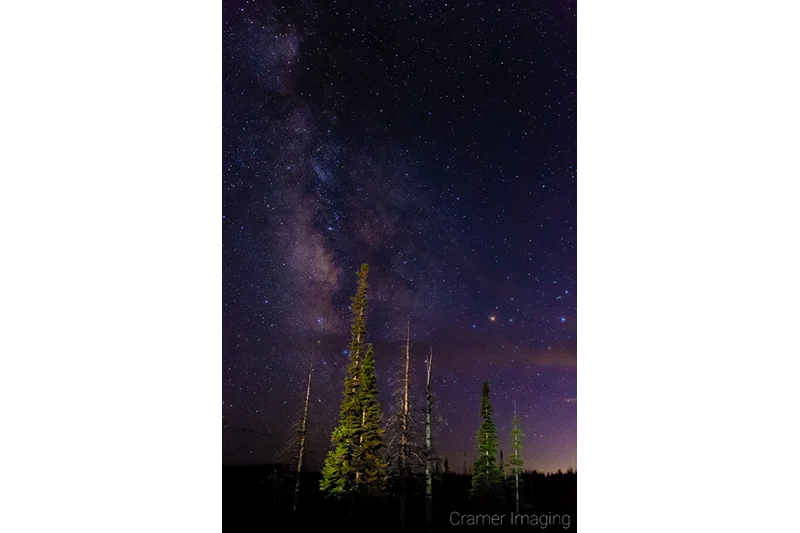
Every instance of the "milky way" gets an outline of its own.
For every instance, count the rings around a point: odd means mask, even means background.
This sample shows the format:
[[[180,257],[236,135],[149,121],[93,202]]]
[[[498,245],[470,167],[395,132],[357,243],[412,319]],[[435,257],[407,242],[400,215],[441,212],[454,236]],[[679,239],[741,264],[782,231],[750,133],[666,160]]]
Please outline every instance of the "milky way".
[[[360,263],[370,263],[367,336],[374,343],[384,408],[389,409],[389,378],[410,321],[415,372],[421,373],[430,348],[434,351],[434,382],[441,422],[436,431],[438,449],[460,471],[465,450],[471,460],[482,379],[490,380],[501,445],[506,448],[514,400],[524,425],[527,467],[548,470],[576,466],[576,335],[575,2],[292,2],[230,1],[223,5],[223,462],[232,463],[273,462],[286,439],[304,389],[304,373],[313,344],[315,366],[310,464],[320,465],[336,420],[347,359],[349,298],[355,291],[355,273]]]

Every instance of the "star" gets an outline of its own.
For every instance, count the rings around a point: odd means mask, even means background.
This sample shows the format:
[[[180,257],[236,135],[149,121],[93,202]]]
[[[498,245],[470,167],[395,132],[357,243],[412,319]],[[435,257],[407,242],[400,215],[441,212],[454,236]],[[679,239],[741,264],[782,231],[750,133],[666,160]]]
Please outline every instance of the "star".
[[[309,360],[314,367],[312,394],[319,430],[308,444],[314,455],[309,468],[321,469],[337,418],[349,348],[355,273],[364,261],[370,265],[366,338],[376,352],[378,389],[391,391],[391,362],[410,322],[412,357],[425,357],[431,345],[435,356],[432,373],[451,435],[438,444],[454,466],[477,428],[473,426],[482,379],[490,380],[499,423],[516,399],[524,428],[530,435],[549,429],[537,452],[531,452],[529,468],[567,467],[574,459],[574,415],[548,411],[550,398],[576,397],[575,362],[560,353],[574,351],[575,307],[575,53],[575,34],[569,30],[575,9],[563,7],[533,14],[517,3],[490,6],[491,22],[482,10],[467,9],[440,17],[440,9],[417,1],[413,9],[371,10],[352,2],[308,1],[280,7],[278,2],[249,1],[223,6],[222,257],[223,391],[226,424],[237,426],[254,423],[253,414],[282,441],[295,413],[281,401],[303,395]],[[273,444],[224,435],[222,461],[263,463],[271,461]],[[563,54],[551,54],[554,43],[565,46]],[[569,438],[550,440],[550,429]],[[406,38],[412,34],[425,34],[426,40]],[[528,65],[548,65],[536,73]]]

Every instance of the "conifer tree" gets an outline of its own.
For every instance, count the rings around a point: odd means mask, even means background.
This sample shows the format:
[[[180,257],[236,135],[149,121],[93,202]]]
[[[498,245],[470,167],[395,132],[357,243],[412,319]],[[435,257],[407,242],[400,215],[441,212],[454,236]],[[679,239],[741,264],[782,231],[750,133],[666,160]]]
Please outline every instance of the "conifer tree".
[[[514,414],[511,433],[511,444],[512,454],[509,460],[510,474],[514,477],[515,499],[515,505],[516,513],[519,514],[519,505],[520,477],[524,463],[522,456],[522,433],[519,420],[516,411],[516,402],[514,402]]]
[[[362,407],[360,424],[358,432],[358,446],[356,447],[355,462],[357,474],[356,482],[358,491],[366,494],[377,495],[382,495],[385,489],[387,465],[383,459],[383,429],[381,425],[381,407],[379,403],[373,346],[369,344],[363,359],[360,372],[360,390],[359,399]]]
[[[502,498],[502,481],[500,472],[496,463],[498,444],[496,429],[492,416],[493,410],[489,397],[490,391],[488,382],[484,381],[482,389],[481,410],[482,422],[476,437],[477,447],[477,456],[473,466],[472,487],[471,492],[473,499],[488,502],[494,502]]]
[[[351,328],[351,341],[349,349],[350,362],[346,379],[344,395],[340,410],[339,423],[331,435],[333,448],[327,456],[323,469],[323,479],[320,486],[323,491],[334,497],[342,497],[356,492],[361,476],[359,460],[364,454],[358,452],[362,442],[361,431],[362,422],[366,417],[362,384],[363,373],[362,368],[362,350],[366,332],[366,302],[368,265],[362,264],[357,277],[357,293],[351,300],[351,310],[353,317]]]

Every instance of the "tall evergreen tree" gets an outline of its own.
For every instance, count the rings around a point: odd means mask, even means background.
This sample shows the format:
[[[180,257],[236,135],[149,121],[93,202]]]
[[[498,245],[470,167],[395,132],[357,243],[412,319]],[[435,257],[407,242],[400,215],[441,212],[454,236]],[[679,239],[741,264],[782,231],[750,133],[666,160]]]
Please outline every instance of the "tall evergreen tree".
[[[516,402],[514,402],[514,414],[511,433],[511,446],[512,454],[509,460],[510,474],[514,477],[515,505],[516,513],[519,514],[520,477],[524,463],[522,456],[522,433],[519,420],[516,411]]]
[[[381,425],[381,407],[379,403],[373,346],[369,344],[363,359],[360,374],[360,384],[361,388],[359,399],[362,407],[360,424],[358,432],[358,445],[356,449],[355,460],[357,471],[356,483],[358,491],[373,495],[382,495],[385,489],[387,465],[383,458],[383,443],[382,438],[384,430]]]
[[[497,459],[498,442],[495,425],[492,417],[493,411],[489,396],[491,391],[488,382],[484,381],[482,389],[481,407],[480,411],[482,422],[476,437],[477,447],[477,456],[473,466],[472,487],[471,494],[474,499],[489,502],[498,501],[502,496],[502,479],[499,468],[496,463]]]
[[[357,277],[357,292],[350,302],[353,319],[351,329],[351,341],[349,350],[350,362],[346,379],[344,395],[340,410],[339,424],[332,434],[332,449],[326,458],[320,488],[331,496],[340,497],[355,493],[361,485],[365,463],[371,455],[362,448],[376,445],[373,441],[376,435],[375,431],[368,431],[366,436],[362,430],[367,424],[368,415],[372,416],[375,407],[370,402],[377,402],[377,396],[373,395],[365,381],[373,378],[372,389],[376,389],[374,381],[374,355],[369,355],[372,359],[372,369],[364,373],[365,356],[362,352],[366,331],[367,283],[368,265],[362,264]],[[377,413],[380,418],[380,408],[378,404]]]

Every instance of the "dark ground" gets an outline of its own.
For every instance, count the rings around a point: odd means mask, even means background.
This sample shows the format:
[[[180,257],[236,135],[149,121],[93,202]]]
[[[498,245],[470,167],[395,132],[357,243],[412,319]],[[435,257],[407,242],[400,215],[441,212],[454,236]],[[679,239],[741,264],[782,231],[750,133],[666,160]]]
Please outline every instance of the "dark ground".
[[[314,531],[369,531],[383,533],[399,531],[399,515],[397,499],[388,498],[383,501],[362,502],[354,511],[354,523],[348,527],[348,505],[328,500],[318,489],[322,474],[310,472],[302,474],[300,499],[296,516],[292,513],[293,493],[295,479],[290,469],[279,465],[254,466],[223,466],[223,528],[226,533],[285,531],[291,530]],[[451,473],[441,474],[434,484],[434,531],[496,531],[576,531],[576,473],[546,474],[527,472],[521,476],[520,514],[529,518],[529,522],[509,526],[514,508],[513,491],[509,489],[507,500],[492,510],[478,509],[469,501],[470,476]],[[411,532],[424,531],[424,486],[421,479],[408,492],[406,530]],[[480,514],[498,515],[497,522],[502,518],[502,525],[490,525],[484,528],[468,524],[469,517]],[[567,520],[552,523],[555,515],[561,520],[564,515],[569,515],[569,527],[565,527]],[[545,528],[540,522],[543,515],[551,524]],[[452,525],[451,520],[458,521],[459,517],[463,519],[463,525]],[[531,515],[541,518],[536,523]]]

